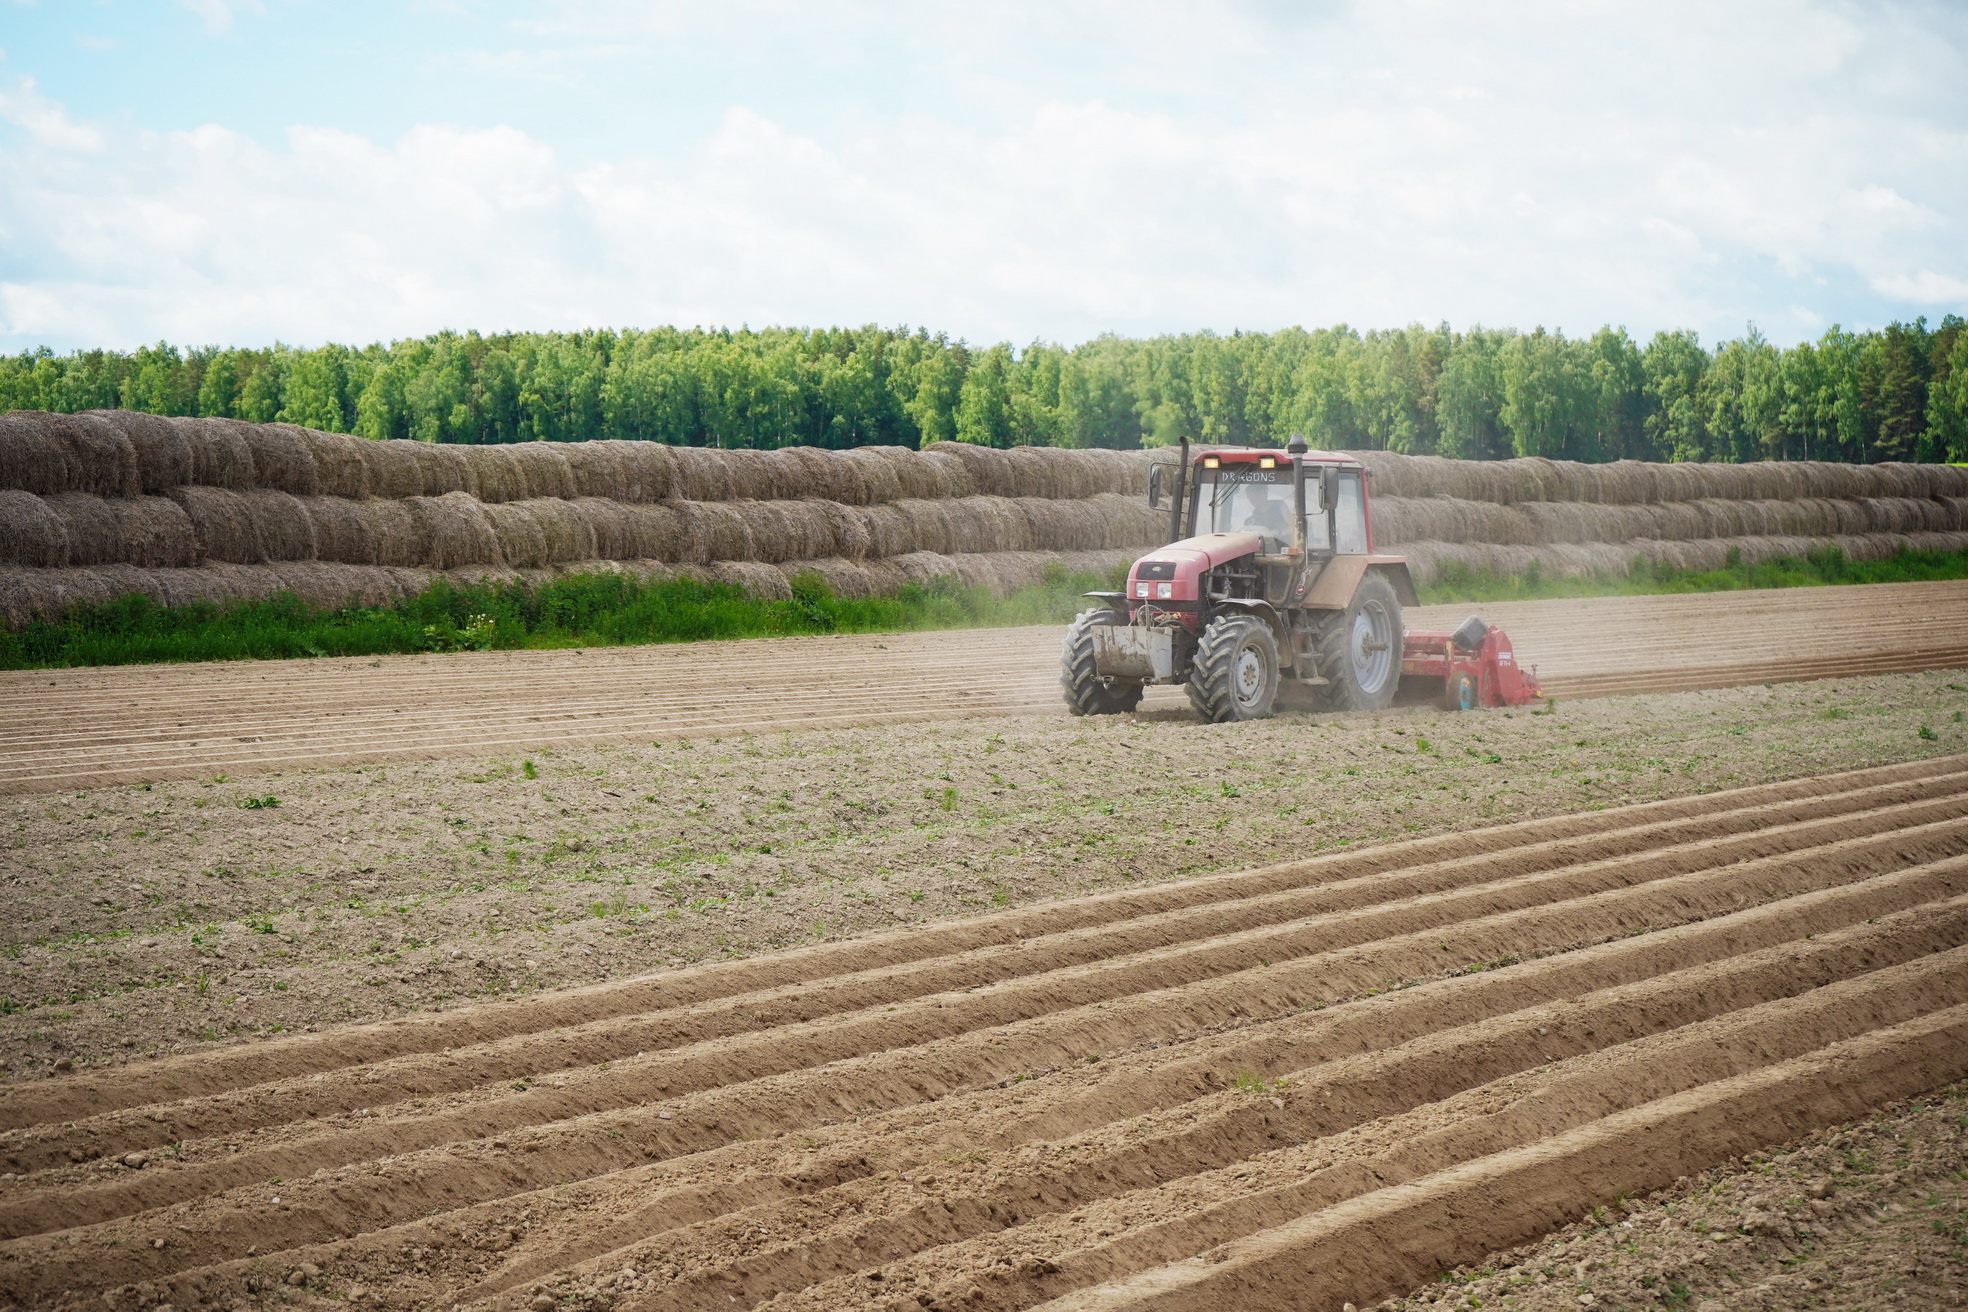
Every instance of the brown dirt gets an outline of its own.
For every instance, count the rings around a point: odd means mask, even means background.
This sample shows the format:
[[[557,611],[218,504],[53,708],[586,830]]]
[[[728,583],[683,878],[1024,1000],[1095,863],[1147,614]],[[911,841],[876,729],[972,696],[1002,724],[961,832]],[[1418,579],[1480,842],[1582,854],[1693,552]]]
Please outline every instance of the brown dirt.
[[[1381,1312],[1507,1307],[1527,1312],[1628,1312],[1665,1307],[1707,1312],[1959,1308],[1968,1303],[1968,1086],[1955,1085],[1932,1096],[1885,1108],[1870,1117],[1676,1181],[1670,1189],[1603,1208],[1534,1245],[1499,1252],[1381,1305]]]
[[[556,746],[1037,712],[1063,714],[1055,678],[1059,629],[1024,629],[751,641],[654,647],[0,673],[0,792],[52,791],[313,765],[464,756]],[[1968,665],[1968,581],[1503,604],[1477,608],[1510,631],[1522,660],[1538,665],[1551,695],[1565,699]],[[1456,606],[1412,610],[1411,628],[1453,628],[1473,608]],[[1178,690],[1156,689],[1146,703],[1150,711],[1171,711],[1184,701]]]
[[[543,770],[460,776],[455,765],[291,775],[233,796],[224,783],[88,793],[86,825],[43,796],[6,803],[53,844],[35,846],[45,898],[87,866],[155,854],[92,829],[111,805],[280,796],[280,807],[225,807],[169,838],[265,851],[281,825],[300,822],[281,859],[307,865],[348,825],[367,825],[371,888],[341,899],[344,880],[211,878],[211,890],[333,890],[255,928],[195,929],[207,988],[113,991],[67,1022],[92,1048],[119,1018],[126,1035],[291,978],[318,994],[361,970],[394,970],[395,992],[429,999],[463,952],[510,953],[486,908],[442,938],[443,898],[409,894],[494,853],[452,837],[452,797],[483,787],[485,814],[609,818],[619,834],[521,869],[534,898],[562,859],[608,883],[647,862],[648,831],[628,831],[627,774],[676,822],[685,796],[713,803],[710,831],[805,832],[804,871],[775,870],[780,896],[794,897],[870,857],[910,870],[982,857],[1000,879],[1034,855],[1053,883],[1104,891],[428,1014],[119,1064],[100,1060],[0,1089],[0,1298],[26,1307],[732,1308],[1301,1308],[1364,1302],[1716,1163],[1968,1077],[1968,758],[1912,731],[1950,689],[1938,675],[1586,704],[1543,715],[1410,716],[1230,726],[1041,720],[801,735],[719,744],[559,755]],[[1627,767],[1604,795],[1675,791],[1868,753],[1897,765],[1580,812],[1614,759]],[[606,935],[646,954],[686,923],[637,911],[530,930],[542,956]],[[1441,826],[1449,811],[1540,817],[1312,855],[1331,826]],[[434,940],[382,941],[400,962],[335,961],[393,905]],[[1183,746],[1236,753],[1243,770],[1168,768]],[[838,810],[863,795],[893,808],[860,828]],[[1069,831],[1096,869],[1063,877]],[[1292,860],[1217,875],[1254,849]],[[1508,795],[1478,789],[1509,751]],[[1373,800],[1368,816],[1338,820],[1346,797]]]

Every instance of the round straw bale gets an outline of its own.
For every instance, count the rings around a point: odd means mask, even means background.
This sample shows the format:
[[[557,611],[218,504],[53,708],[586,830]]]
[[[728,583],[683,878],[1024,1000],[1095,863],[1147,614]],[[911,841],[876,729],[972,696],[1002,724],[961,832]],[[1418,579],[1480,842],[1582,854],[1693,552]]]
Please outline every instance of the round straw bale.
[[[948,554],[988,552],[1012,546],[1028,546],[1030,541],[1028,521],[1017,503],[998,497],[969,497],[934,503],[942,518],[944,551]]]
[[[1968,529],[1968,498],[1953,496],[1936,498],[1935,504],[1939,507],[1944,520],[1945,531],[1956,531]]]
[[[544,567],[551,559],[547,536],[531,511],[531,500],[487,504],[481,503],[484,515],[492,527],[503,563],[510,569],[535,569]]]
[[[943,441],[922,448],[922,456],[931,459],[947,459],[955,462],[964,470],[970,490],[969,494],[1011,496],[1042,494],[1028,492],[1018,477],[1019,471],[1006,452],[974,444]]]
[[[68,449],[70,459],[59,466],[56,472],[72,474],[72,487],[47,487],[48,492],[74,490],[106,496],[140,495],[142,488],[135,447],[119,426],[101,418],[101,411],[80,414],[48,416],[46,422]]]
[[[730,466],[722,449],[701,447],[673,447],[676,474],[672,486],[672,497],[704,503],[728,500],[734,495]]]
[[[897,475],[899,494],[889,499],[932,499],[971,495],[975,491],[963,462],[957,457],[942,453],[928,453],[892,446],[862,448],[888,462]]]
[[[860,480],[865,492],[861,501],[847,504],[871,505],[889,502],[904,495],[896,463],[885,457],[880,449],[863,447],[834,453],[836,459],[854,470]],[[904,448],[889,448],[896,451]]]
[[[592,540],[594,558],[604,560],[626,559],[641,554],[636,522],[629,504],[604,497],[582,496],[567,503],[584,525]]]
[[[373,496],[392,499],[423,495],[424,479],[416,448],[422,445],[409,439],[361,439],[364,445],[357,449],[366,470],[366,484]]]
[[[569,498],[576,494],[572,468],[567,458],[565,444],[539,441],[510,444],[514,458],[523,470],[530,498]]]
[[[519,571],[500,565],[469,565],[435,573],[455,587],[484,587],[495,588],[524,585],[526,579]]]
[[[571,496],[625,501],[640,499],[626,494],[631,480],[619,449],[627,443],[605,440],[559,443],[557,447],[568,466],[572,482]]]
[[[87,493],[67,493],[51,495],[40,503],[48,522],[33,526],[42,529],[43,545],[42,558],[30,559],[0,550],[0,558],[12,559],[15,563],[79,567],[132,562],[131,545],[125,541],[114,505],[126,498],[104,498]],[[0,520],[12,520],[15,512],[29,509],[9,500],[32,494],[0,492]],[[15,540],[7,545],[16,549],[25,545],[17,533],[4,534]]]
[[[949,551],[951,534],[949,519],[944,509],[946,501],[905,498],[892,503],[892,508],[900,514],[908,526],[909,537],[916,543],[915,552],[906,554],[943,554]]]
[[[676,473],[675,449],[663,443],[651,441],[622,441],[617,444],[620,448],[618,458],[625,479],[624,494],[620,499],[652,504],[673,495]]]
[[[357,499],[372,495],[365,452],[375,444],[371,439],[304,428],[299,428],[299,435],[308,449],[316,471],[319,494]]]
[[[1081,495],[1076,485],[1075,472],[1061,456],[1067,454],[1050,448],[1019,446],[1003,451],[1001,455],[1008,472],[1009,485],[1017,490],[1004,495],[1061,499]]]
[[[317,547],[311,519],[301,502],[289,493],[267,488],[256,488],[240,492],[238,496],[253,524],[265,559],[269,561],[303,561],[316,559]]]
[[[415,563],[439,571],[469,565],[519,564],[505,549],[505,533],[497,528],[492,509],[465,492],[453,492],[437,497],[419,497],[403,499],[417,526],[416,531],[424,547],[424,557]],[[529,559],[527,563],[543,563],[552,556]],[[530,548],[534,539],[525,538]]]
[[[290,593],[311,606],[325,610],[337,610],[351,607],[387,605],[399,597],[398,589],[388,571],[342,563],[304,562],[273,562],[264,567],[270,579],[280,591]]]
[[[1102,549],[1144,549],[1161,545],[1166,533],[1166,517],[1162,512],[1150,509],[1143,500],[1133,495],[1114,492],[1105,492],[1088,499],[1087,503],[1103,522]]]
[[[848,505],[833,501],[815,500],[806,503],[814,513],[826,521],[827,532],[833,544],[832,554],[842,559],[859,560],[870,554],[871,538],[868,523],[860,507]]]
[[[239,493],[233,489],[199,485],[188,485],[165,490],[167,495],[181,507],[191,522],[198,544],[201,560],[254,565],[265,559],[265,551],[259,539],[256,520]]]
[[[1428,495],[1417,475],[1412,458],[1400,453],[1381,450],[1361,450],[1340,452],[1358,461],[1371,471],[1373,492],[1378,496],[1414,499]],[[1155,454],[1171,465],[1179,463],[1174,452],[1159,448]],[[1164,474],[1165,483],[1170,476]]]
[[[574,508],[571,500],[556,498],[536,498],[526,503],[546,539],[548,551],[547,564],[569,561],[594,559],[597,555],[595,539],[585,520]]]
[[[870,559],[909,553],[919,549],[920,544],[911,518],[895,504],[879,504],[857,509],[865,527],[868,541],[867,555]]]
[[[193,524],[182,507],[164,495],[105,499],[103,503],[116,519],[116,536],[122,559],[135,566],[146,568],[182,568],[196,566],[199,556],[199,546]]]
[[[103,532],[90,533],[86,514],[72,518],[59,512],[53,504],[30,492],[10,489],[0,490],[0,563],[47,568],[66,568],[77,554],[86,558],[73,562],[94,564],[101,558],[96,549]],[[102,527],[113,530],[113,523],[100,498],[71,493],[58,495],[57,505],[75,498],[83,503],[84,510],[95,509],[109,522]],[[78,554],[70,551],[69,524],[74,523],[84,531],[82,549]]]
[[[1936,497],[1957,497],[1968,496],[1968,466],[1948,464],[1922,466],[1929,481],[1929,495]]]
[[[864,598],[876,595],[875,584],[867,570],[855,562],[840,558],[820,558],[809,560],[783,562],[776,567],[789,582],[808,574],[817,576],[835,596],[846,598]]]
[[[362,514],[356,501],[336,496],[314,496],[298,498],[313,527],[317,560],[353,565],[374,565],[379,563],[376,546],[371,534],[369,522]]]
[[[437,497],[457,492],[475,495],[476,489],[472,467],[462,447],[414,440],[406,448],[418,467],[422,496]]]
[[[0,486],[40,494],[50,494],[75,490],[81,476],[76,454],[57,427],[54,414],[40,411],[17,411],[0,416]]]
[[[256,424],[230,419],[214,418],[203,421],[209,425],[230,428],[246,445],[254,472],[253,485],[299,495],[316,495],[321,489],[313,452],[303,428],[289,424]]]
[[[716,560],[754,559],[755,555],[747,522],[729,503],[714,502],[673,501],[668,504],[678,518],[677,561],[705,565]]]
[[[624,558],[671,562],[679,559],[682,522],[672,505],[635,503],[621,506],[626,518],[629,550]]]
[[[786,447],[776,453],[780,460],[800,471],[796,480],[797,496],[849,505],[866,505],[873,499],[863,463],[849,452],[825,450],[809,447]],[[887,482],[894,483],[892,472],[884,467],[882,473],[889,475]]]
[[[254,485],[255,473],[251,451],[237,427],[232,422],[215,419],[179,417],[169,421],[185,435],[192,453],[192,484],[243,490]]]
[[[516,453],[518,447],[508,444],[466,446],[459,448],[470,466],[473,487],[478,498],[487,503],[502,503],[527,499],[529,492],[526,471]]]
[[[422,521],[412,512],[405,499],[387,498],[367,498],[350,502],[365,523],[377,567],[420,567],[430,554]]]
[[[729,488],[727,500],[772,500],[794,493],[790,483],[796,472],[778,461],[773,452],[744,448],[718,450],[718,457],[725,469]]]
[[[139,487],[146,492],[193,482],[195,469],[191,445],[185,431],[170,419],[142,412],[122,410],[99,410],[86,413],[119,430],[132,446]]]
[[[1023,542],[1005,541],[1002,546],[953,542],[952,546],[969,546],[973,550],[1032,549],[1054,551],[1095,549],[1109,545],[1104,539],[1103,522],[1084,503],[1036,497],[1018,497],[1016,504],[1025,517],[1029,528]],[[970,499],[963,502],[952,503],[953,507],[970,505],[981,499]]]
[[[788,577],[771,565],[749,560],[725,560],[711,563],[707,569],[713,581],[738,586],[754,598],[768,600],[790,600],[792,594]]]

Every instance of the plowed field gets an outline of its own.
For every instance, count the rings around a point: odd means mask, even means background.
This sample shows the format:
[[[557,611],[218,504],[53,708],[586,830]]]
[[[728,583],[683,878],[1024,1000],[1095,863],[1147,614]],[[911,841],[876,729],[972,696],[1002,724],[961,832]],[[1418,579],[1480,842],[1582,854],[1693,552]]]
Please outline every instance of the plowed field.
[[[1595,1205],[1968,1075],[1968,758],[1950,758],[1430,837],[1231,874],[1138,888],[434,1015],[72,1075],[0,1090],[0,1299],[32,1307],[277,1306],[320,1295],[359,1306],[668,1309],[1320,1309],[1367,1303],[1461,1261],[1541,1233]]]
[[[270,768],[479,754],[572,744],[1039,711],[1063,714],[1056,682],[1057,628],[708,643],[685,646],[9,673],[0,676],[0,792],[46,791]],[[1451,628],[1475,608],[1510,631],[1522,660],[1540,666],[1549,694],[1564,698],[1968,666],[1968,583],[1949,582],[1423,608],[1409,611],[1410,628]],[[1156,689],[1148,709],[1186,706],[1179,690]]]

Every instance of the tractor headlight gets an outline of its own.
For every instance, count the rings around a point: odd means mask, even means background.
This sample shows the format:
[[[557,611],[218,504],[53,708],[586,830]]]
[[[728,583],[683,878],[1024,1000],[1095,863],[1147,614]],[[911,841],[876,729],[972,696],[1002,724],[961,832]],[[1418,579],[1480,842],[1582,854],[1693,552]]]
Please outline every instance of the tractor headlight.
[[[1169,599],[1172,595],[1172,584],[1169,582],[1162,582],[1156,585],[1156,594],[1159,599]]]
[[[1144,582],[1138,582],[1136,586],[1136,597],[1144,599],[1151,597],[1151,584]]]

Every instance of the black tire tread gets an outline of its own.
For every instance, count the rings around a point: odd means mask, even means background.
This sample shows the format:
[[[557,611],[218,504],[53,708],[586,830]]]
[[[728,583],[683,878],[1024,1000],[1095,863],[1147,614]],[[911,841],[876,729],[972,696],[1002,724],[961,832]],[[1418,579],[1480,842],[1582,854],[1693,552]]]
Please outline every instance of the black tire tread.
[[[1060,681],[1069,712],[1076,716],[1126,713],[1136,710],[1144,690],[1140,684],[1106,684],[1095,671],[1091,629],[1100,624],[1112,623],[1113,611],[1102,607],[1094,607],[1080,613],[1069,626],[1062,645]]]

